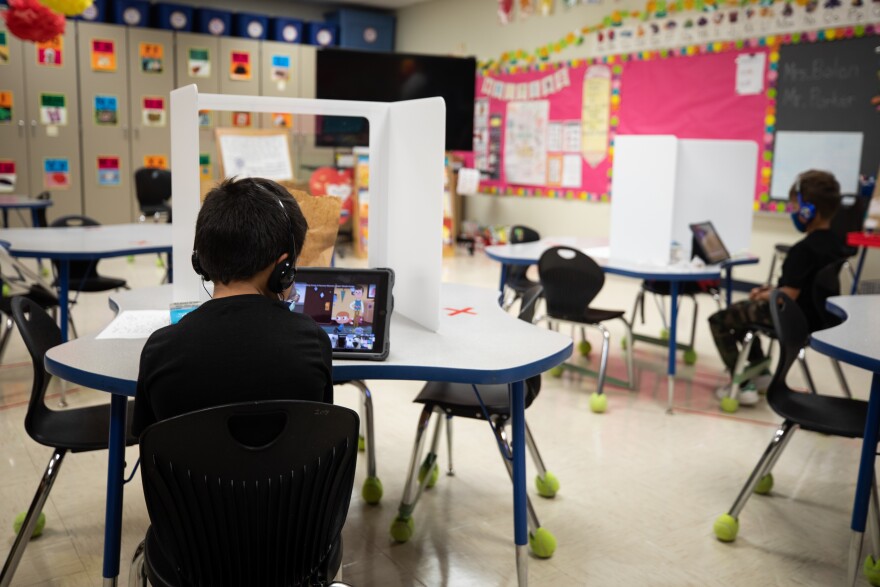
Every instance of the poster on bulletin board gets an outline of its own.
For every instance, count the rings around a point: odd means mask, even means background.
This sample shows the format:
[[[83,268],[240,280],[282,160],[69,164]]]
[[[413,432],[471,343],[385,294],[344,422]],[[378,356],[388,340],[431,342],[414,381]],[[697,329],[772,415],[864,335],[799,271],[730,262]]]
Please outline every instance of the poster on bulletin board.
[[[480,190],[484,192],[543,196],[585,200],[607,200],[610,191],[611,147],[617,121],[615,111],[619,103],[618,88],[619,72],[604,64],[573,61],[514,73],[488,72],[478,79],[474,127],[474,166],[481,171]]]
[[[102,39],[93,39],[91,43],[91,66],[94,71],[105,72],[112,72],[116,71],[116,54],[114,41]]]

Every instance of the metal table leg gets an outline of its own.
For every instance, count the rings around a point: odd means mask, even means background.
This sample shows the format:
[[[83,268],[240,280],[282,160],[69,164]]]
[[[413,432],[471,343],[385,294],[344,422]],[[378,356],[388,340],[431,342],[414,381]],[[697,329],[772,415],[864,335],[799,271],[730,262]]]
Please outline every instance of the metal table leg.
[[[518,587],[524,587],[528,585],[528,537],[525,452],[526,448],[525,437],[525,424],[524,381],[518,381],[510,384],[510,397],[513,455],[513,496],[516,565],[517,569]]]
[[[121,544],[121,538],[125,445],[127,397],[123,395],[113,394],[110,407],[111,411],[109,443],[107,489],[105,517],[103,568],[103,587],[115,587],[118,579]]]
[[[878,422],[880,422],[880,374],[874,373],[872,381],[865,431],[861,454],[851,525],[852,532],[850,546],[847,586],[855,586],[858,575],[858,571],[861,567],[861,550],[865,529],[871,490],[874,478],[874,463],[878,437]]]
[[[679,281],[670,281],[670,288],[671,310],[668,355],[668,396],[667,413],[672,415],[673,411],[674,388],[675,384],[677,328],[679,285]]]

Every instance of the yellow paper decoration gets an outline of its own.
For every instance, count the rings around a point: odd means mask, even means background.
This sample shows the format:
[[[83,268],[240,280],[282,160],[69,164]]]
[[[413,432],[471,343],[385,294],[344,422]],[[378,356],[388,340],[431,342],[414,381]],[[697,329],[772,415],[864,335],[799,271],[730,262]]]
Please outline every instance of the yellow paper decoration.
[[[85,10],[93,4],[93,0],[40,0],[40,3],[52,10],[67,16],[74,16],[82,14]]]

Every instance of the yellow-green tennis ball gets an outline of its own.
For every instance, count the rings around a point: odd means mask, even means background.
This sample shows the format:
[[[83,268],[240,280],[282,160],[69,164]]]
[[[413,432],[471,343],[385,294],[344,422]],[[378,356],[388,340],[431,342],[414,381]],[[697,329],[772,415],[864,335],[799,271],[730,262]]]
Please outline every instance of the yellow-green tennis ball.
[[[372,505],[378,504],[383,496],[383,486],[380,480],[376,477],[370,477],[366,478],[362,487],[361,495],[365,502]]]
[[[41,512],[39,516],[31,538],[35,538],[41,535],[44,529],[46,521],[45,514]],[[15,517],[13,525],[14,533],[17,535],[20,531],[24,522],[27,512],[22,512]]]
[[[718,539],[724,542],[733,542],[736,538],[739,527],[738,520],[728,514],[723,514],[716,519],[713,527],[713,531]]]
[[[607,396],[604,394],[600,394],[594,391],[590,398],[590,408],[593,413],[603,413],[607,411],[608,405]]]
[[[583,356],[588,356],[592,349],[591,343],[585,340],[578,343],[578,349],[579,353]]]
[[[553,534],[544,528],[538,528],[534,534],[530,534],[529,539],[529,545],[534,555],[539,558],[551,558],[557,547],[557,542]]]
[[[2,286],[2,297],[10,297],[11,291],[11,289],[8,284],[4,283]]]

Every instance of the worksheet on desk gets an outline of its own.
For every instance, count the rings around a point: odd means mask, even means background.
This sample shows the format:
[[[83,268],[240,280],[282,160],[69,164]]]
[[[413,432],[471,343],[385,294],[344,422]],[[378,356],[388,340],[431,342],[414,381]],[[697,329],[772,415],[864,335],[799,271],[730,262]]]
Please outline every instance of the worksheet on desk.
[[[155,331],[170,324],[170,315],[168,310],[142,310],[138,311],[124,311],[115,318],[101,333],[97,335],[95,339],[132,339],[147,338]]]

